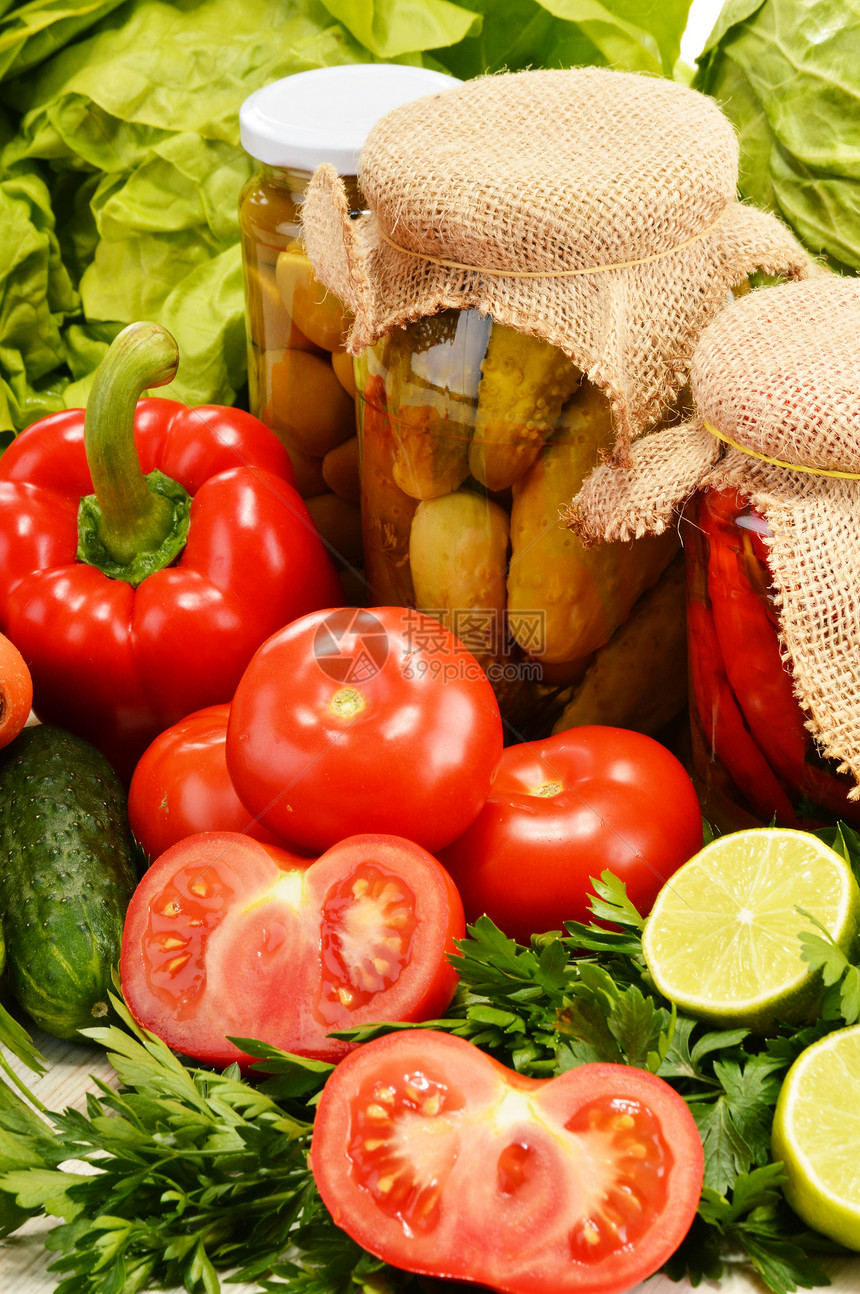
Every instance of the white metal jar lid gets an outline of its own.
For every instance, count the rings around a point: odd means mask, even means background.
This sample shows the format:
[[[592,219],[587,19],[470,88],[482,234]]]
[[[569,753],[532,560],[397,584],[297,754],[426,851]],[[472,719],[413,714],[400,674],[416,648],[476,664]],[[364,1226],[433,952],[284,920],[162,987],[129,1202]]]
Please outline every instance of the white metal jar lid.
[[[341,175],[356,175],[359,158],[368,130],[387,112],[415,99],[460,85],[456,78],[430,69],[398,64],[348,64],[301,72],[264,86],[249,96],[240,107],[240,137],[243,148],[258,161],[273,166],[309,171],[328,161]]]

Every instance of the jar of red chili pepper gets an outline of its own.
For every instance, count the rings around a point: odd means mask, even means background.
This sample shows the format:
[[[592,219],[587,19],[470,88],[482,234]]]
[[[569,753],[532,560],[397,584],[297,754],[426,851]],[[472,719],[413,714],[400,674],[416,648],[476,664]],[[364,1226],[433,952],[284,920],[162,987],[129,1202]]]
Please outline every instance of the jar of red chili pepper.
[[[815,827],[838,818],[860,825],[860,805],[846,798],[854,782],[838,770],[838,761],[823,758],[807,725],[809,717],[797,700],[792,669],[781,644],[778,598],[768,562],[768,544],[773,537],[768,523],[744,495],[733,489],[699,491],[686,510],[683,530],[686,554],[691,736],[694,774],[706,817],[726,831],[776,820],[777,825]]]
[[[256,90],[239,109],[242,147],[261,165],[240,196],[239,214],[245,284],[250,410],[277,433],[290,454],[300,491],[317,526],[343,566],[361,566],[361,534],[352,355],[346,353],[342,339],[352,317],[338,297],[319,284],[303,248],[300,210],[313,168],[326,161],[343,177],[350,209],[362,207],[355,175],[358,155],[366,133],[378,117],[399,104],[457,81],[440,72],[398,64],[350,64],[301,72]]]
[[[580,535],[612,540],[679,527],[686,556],[692,770],[706,817],[723,831],[769,822],[808,829],[841,821],[860,826],[860,489],[860,281],[812,269],[806,280],[758,289],[723,309],[703,332],[690,365],[694,415],[689,421],[636,442],[626,471],[597,468],[577,496],[569,517]]]

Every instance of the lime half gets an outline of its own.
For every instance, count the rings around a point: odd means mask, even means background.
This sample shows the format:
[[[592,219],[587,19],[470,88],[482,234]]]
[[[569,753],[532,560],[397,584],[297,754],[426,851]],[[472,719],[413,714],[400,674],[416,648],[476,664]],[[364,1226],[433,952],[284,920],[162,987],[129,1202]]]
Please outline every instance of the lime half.
[[[860,1103],[856,1097],[860,1087],[860,1025],[834,1032],[805,1050],[792,1065],[784,1081],[776,1107],[772,1139],[773,1158],[783,1162],[788,1181],[783,1190],[790,1205],[808,1225],[849,1248],[860,1251]]]
[[[757,828],[740,831],[715,839],[671,876],[662,888],[644,925],[642,951],[658,990],[688,1013],[725,1025],[745,1025],[761,1030],[778,1018],[794,1023],[814,1013],[821,990],[820,978],[801,957],[800,933],[817,929],[805,912],[815,918],[847,952],[860,923],[860,891],[847,861],[812,834],[791,829]]]

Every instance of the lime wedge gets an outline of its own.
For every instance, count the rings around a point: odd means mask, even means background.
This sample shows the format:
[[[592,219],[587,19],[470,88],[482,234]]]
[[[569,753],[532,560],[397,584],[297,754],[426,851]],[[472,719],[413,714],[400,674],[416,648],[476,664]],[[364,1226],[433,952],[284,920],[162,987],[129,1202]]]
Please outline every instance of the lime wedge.
[[[801,957],[801,931],[817,931],[809,913],[847,952],[860,924],[860,890],[847,861],[809,832],[777,828],[753,828],[716,838],[672,875],[659,893],[643,929],[642,951],[658,991],[689,1013],[725,1026],[746,1025],[759,1031],[778,1019],[796,1023],[814,1014],[820,995],[821,979]]]
[[[860,1025],[835,1031],[803,1051],[787,1073],[776,1107],[772,1138],[773,1158],[783,1162],[788,1181],[783,1190],[790,1205],[808,1225],[851,1249],[860,1250],[860,1105],[856,1099],[860,1084]]]

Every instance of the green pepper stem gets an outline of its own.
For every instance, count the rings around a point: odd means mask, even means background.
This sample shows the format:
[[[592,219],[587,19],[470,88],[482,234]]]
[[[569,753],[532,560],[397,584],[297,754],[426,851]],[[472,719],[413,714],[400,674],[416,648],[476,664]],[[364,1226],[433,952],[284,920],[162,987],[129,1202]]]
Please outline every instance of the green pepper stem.
[[[134,419],[137,400],[145,389],[165,385],[174,378],[178,365],[178,347],[172,335],[154,322],[134,322],[118,334],[98,368],[86,406],[84,439],[87,459],[100,512],[97,536],[109,557],[123,565],[142,551],[156,550],[174,525],[174,509],[169,499],[151,491],[142,472],[134,440]]]

